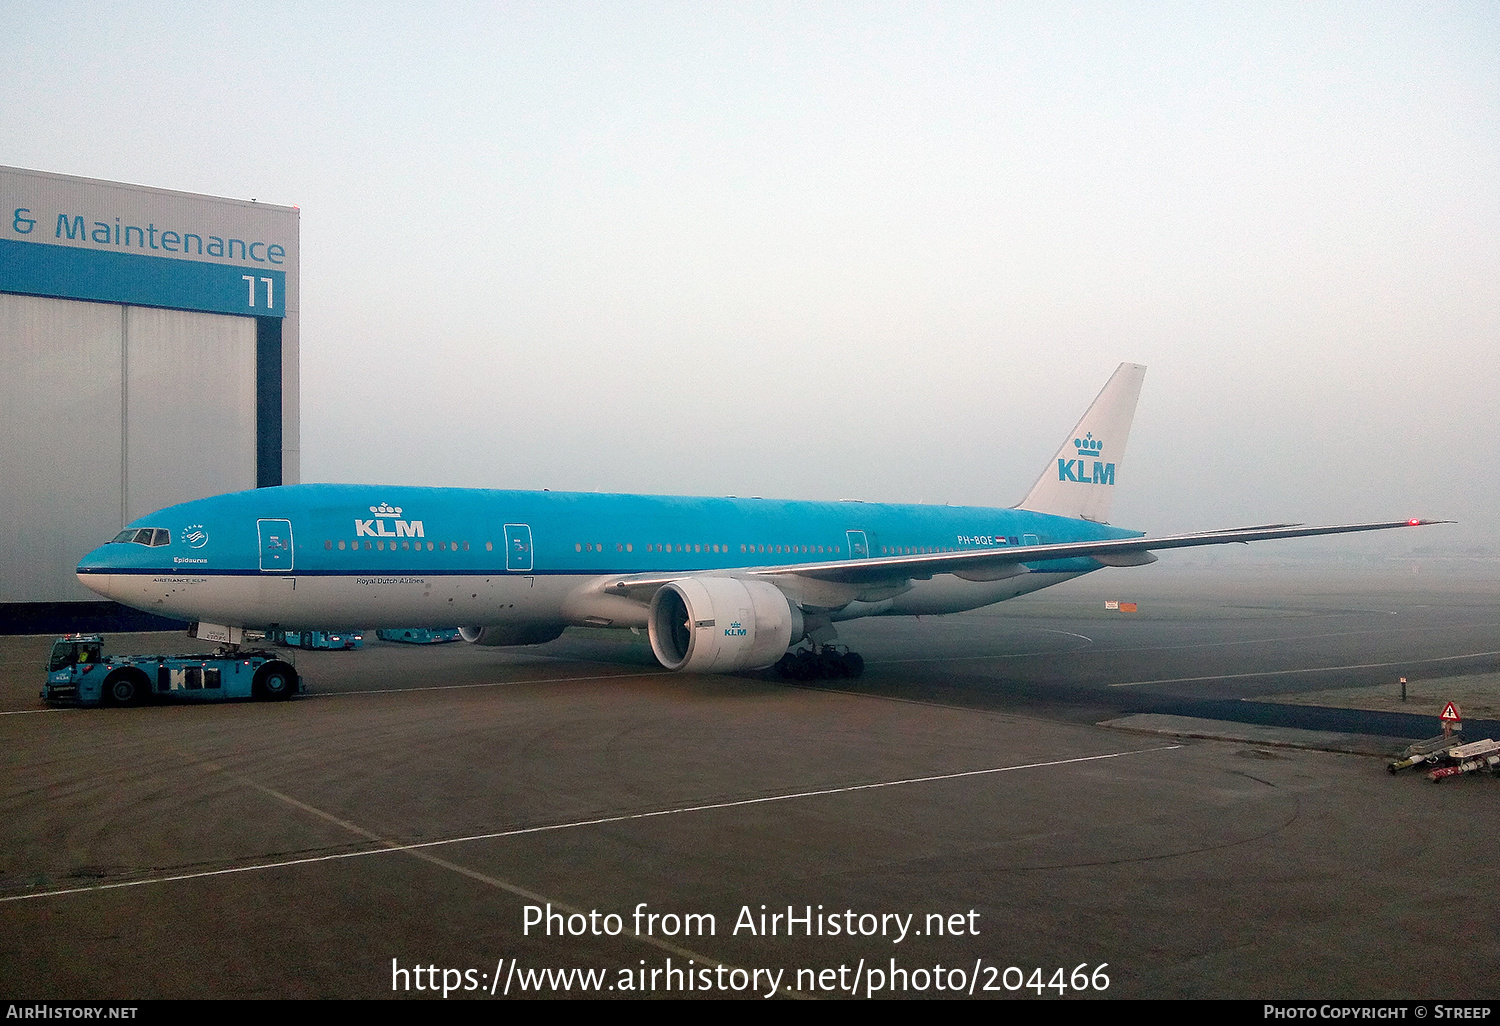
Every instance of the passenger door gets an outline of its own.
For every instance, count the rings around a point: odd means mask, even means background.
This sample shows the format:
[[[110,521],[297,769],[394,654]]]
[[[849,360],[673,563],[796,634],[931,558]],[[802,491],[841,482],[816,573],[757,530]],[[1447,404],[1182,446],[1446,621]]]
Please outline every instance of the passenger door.
[[[521,524],[505,524],[504,528],[506,551],[506,570],[514,572],[530,572],[533,568],[533,551],[531,531],[529,525]]]
[[[846,534],[848,545],[849,558],[860,559],[869,558],[869,549],[866,534],[863,530],[847,530]]]
[[[259,569],[264,572],[276,572],[287,573],[293,571],[294,561],[292,526],[289,520],[279,519],[263,519],[257,521],[259,534],[260,556]]]

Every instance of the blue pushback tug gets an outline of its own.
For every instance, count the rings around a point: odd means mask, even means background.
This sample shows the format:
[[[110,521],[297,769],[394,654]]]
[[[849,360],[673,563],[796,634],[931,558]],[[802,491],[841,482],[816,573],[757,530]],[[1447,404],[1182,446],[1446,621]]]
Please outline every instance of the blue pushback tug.
[[[414,644],[437,644],[457,641],[461,639],[459,627],[449,628],[383,628],[376,631],[377,637],[381,640]]]
[[[84,705],[135,705],[156,697],[203,701],[251,697],[280,701],[306,689],[294,667],[270,652],[246,651],[216,654],[102,656],[103,638],[98,635],[68,635],[55,641],[47,666],[47,679],[40,696],[48,702]]]
[[[363,647],[363,633],[356,631],[278,630],[271,631],[268,637],[273,643],[286,647],[310,650],[354,650]]]

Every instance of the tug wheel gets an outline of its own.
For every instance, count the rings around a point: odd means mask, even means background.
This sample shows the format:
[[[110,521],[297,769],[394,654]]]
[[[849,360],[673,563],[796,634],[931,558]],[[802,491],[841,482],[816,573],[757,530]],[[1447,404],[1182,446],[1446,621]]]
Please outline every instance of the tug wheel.
[[[113,674],[105,680],[103,687],[103,697],[108,704],[126,706],[138,704],[145,696],[149,682],[139,671],[122,670]]]
[[[296,692],[297,678],[295,670],[285,663],[273,662],[264,665],[257,673],[254,680],[253,688],[257,697],[267,700],[281,700],[289,698]]]

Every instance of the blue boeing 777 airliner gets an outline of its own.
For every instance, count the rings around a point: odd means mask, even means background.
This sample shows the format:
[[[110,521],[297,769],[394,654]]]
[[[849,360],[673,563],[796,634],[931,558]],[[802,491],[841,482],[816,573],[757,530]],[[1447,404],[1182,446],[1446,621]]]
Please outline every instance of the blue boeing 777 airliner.
[[[1153,550],[1417,526],[1420,520],[1324,527],[1281,524],[1154,538],[1106,524],[1145,367],[1122,363],[1021,504],[1006,509],[837,502],[308,484],[247,491],[176,505],[140,519],[80,561],[78,579],[100,594],[138,609],[195,622],[195,636],[237,644],[246,628],[462,627],[465,640],[484,645],[526,645],[552,640],[568,626],[646,628],[655,657],[668,669],[718,673],[780,665],[795,674],[857,674],[863,663],[835,646],[835,622],[865,616],[951,613],[989,605],[1099,569],[1153,563]]]

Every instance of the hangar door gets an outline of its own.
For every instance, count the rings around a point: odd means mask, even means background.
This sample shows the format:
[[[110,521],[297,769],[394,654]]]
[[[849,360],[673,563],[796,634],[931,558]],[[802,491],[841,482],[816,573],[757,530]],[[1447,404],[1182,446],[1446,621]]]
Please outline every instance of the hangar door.
[[[6,373],[0,376],[0,515],[11,531],[11,543],[0,547],[0,603],[89,600],[98,598],[77,583],[73,570],[82,554],[112,537],[125,522],[170,504],[256,486],[256,321],[252,318],[0,293],[0,349],[7,357]]]

